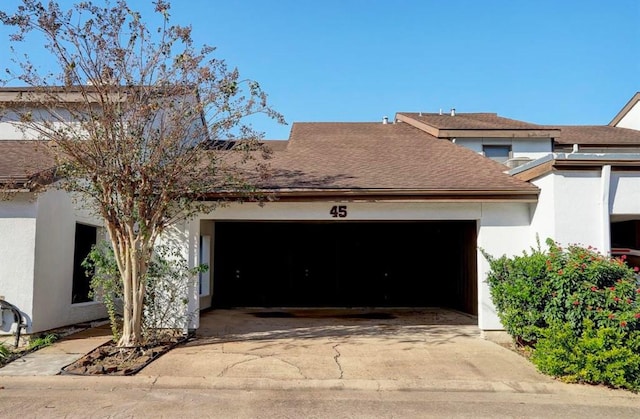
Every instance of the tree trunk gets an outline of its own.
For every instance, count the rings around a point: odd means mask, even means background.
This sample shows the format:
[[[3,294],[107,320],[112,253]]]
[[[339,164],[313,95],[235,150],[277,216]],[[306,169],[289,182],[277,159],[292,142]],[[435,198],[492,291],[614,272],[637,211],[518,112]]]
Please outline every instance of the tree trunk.
[[[150,247],[148,243],[140,243],[146,241],[131,231],[122,231],[111,223],[107,223],[107,225],[123,286],[123,321],[121,335],[117,344],[121,347],[134,347],[143,345],[143,316],[144,298],[146,289],[145,278],[148,266],[148,262],[145,257],[149,252]]]

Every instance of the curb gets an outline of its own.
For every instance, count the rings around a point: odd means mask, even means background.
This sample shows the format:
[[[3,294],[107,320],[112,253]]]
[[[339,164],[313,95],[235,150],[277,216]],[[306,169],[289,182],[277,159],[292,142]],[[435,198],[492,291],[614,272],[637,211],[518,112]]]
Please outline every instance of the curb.
[[[6,390],[15,389],[53,389],[106,390],[110,391],[135,388],[213,390],[312,390],[316,391],[327,390],[397,391],[453,392],[501,393],[524,394],[554,394],[593,391],[602,396],[603,389],[572,385],[552,381],[548,383],[530,382],[431,380],[418,379],[414,380],[331,379],[326,380],[310,379],[299,379],[285,380],[254,378],[183,377],[177,376],[88,376],[59,375],[55,376],[4,376],[2,384]],[[625,392],[619,394],[629,397],[633,395]]]

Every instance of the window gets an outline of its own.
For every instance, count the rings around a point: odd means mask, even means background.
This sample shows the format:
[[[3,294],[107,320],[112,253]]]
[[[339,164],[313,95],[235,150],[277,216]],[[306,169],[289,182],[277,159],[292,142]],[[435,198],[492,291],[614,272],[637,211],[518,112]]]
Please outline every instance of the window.
[[[483,145],[483,152],[485,156],[495,161],[502,163],[506,162],[511,156],[511,146],[507,145]]]
[[[90,284],[91,278],[87,276],[86,271],[81,265],[83,261],[91,251],[91,247],[96,244],[97,232],[97,227],[81,224],[76,224],[74,251],[73,279],[72,292],[72,304],[87,302],[93,300],[89,297],[90,289]]]

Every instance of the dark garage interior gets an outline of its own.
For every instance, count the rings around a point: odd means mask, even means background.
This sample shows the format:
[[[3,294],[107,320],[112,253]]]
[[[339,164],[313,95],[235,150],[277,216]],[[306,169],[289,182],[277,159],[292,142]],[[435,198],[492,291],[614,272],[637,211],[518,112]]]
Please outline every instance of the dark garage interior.
[[[437,307],[454,309],[477,315],[476,232],[476,221],[347,222],[219,222],[215,222],[213,306],[219,308],[250,307]]]

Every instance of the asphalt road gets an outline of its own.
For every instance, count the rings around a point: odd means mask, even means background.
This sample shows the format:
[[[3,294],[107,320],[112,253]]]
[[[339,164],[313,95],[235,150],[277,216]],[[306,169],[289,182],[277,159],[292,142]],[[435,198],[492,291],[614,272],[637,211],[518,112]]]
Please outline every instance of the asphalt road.
[[[435,391],[318,390],[234,390],[167,388],[90,388],[6,388],[0,391],[0,417],[41,418],[293,418],[519,418],[640,418],[640,399],[612,396],[605,393],[601,395],[545,394],[495,392]]]

